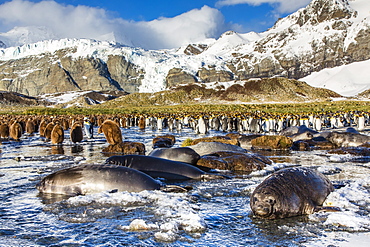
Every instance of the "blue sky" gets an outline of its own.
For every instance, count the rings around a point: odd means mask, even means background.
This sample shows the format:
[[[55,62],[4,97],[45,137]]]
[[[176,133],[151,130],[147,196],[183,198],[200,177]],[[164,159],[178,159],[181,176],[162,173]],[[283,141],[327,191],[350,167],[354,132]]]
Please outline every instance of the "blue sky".
[[[278,17],[283,16],[289,13],[279,13],[275,11],[273,6],[267,3],[264,3],[257,6],[248,4],[241,4],[225,6],[215,6],[218,1],[212,0],[127,0],[106,1],[96,0],[56,0],[58,3],[75,5],[85,5],[99,8],[103,8],[111,12],[112,16],[135,21],[151,21],[161,17],[172,18],[193,9],[200,8],[206,5],[220,10],[224,17],[226,22],[230,22],[239,25],[240,31],[244,32],[251,31],[261,32],[272,26]]]
[[[285,16],[308,4],[311,0],[156,0],[33,0],[0,0],[0,32],[7,32],[15,27],[30,26],[46,26],[56,38],[77,38],[112,39],[128,45],[139,46],[148,49],[175,48],[187,43],[200,41],[206,38],[216,38],[225,31],[232,30],[243,33],[251,31],[262,32],[272,26],[278,18]]]
[[[309,0],[238,0],[230,0],[231,3],[222,5],[222,1],[214,0],[126,0],[56,0],[56,2],[63,4],[70,4],[75,6],[80,5],[85,5],[99,8],[103,8],[111,12],[112,15],[118,17],[129,20],[138,21],[151,21],[161,17],[171,18],[196,8],[200,8],[206,5],[210,7],[218,9],[224,16],[226,22],[231,22],[241,29],[236,31],[245,32],[252,31],[261,32],[272,26],[278,18],[283,17],[295,11],[299,8],[307,5],[311,1]],[[292,8],[287,8],[281,9],[281,4],[278,2],[285,2],[285,5],[292,6]],[[293,5],[288,2],[293,2]]]

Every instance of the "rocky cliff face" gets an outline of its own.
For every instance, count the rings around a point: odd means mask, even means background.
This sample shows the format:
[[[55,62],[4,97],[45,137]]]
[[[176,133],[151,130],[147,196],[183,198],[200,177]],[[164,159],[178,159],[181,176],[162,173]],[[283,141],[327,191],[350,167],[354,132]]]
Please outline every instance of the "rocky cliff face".
[[[229,68],[238,78],[243,79],[254,77],[267,77],[275,75],[298,79],[324,68],[329,68],[346,64],[357,61],[366,60],[370,58],[369,47],[369,43],[364,39],[369,38],[370,24],[365,21],[356,22],[356,18],[357,12],[351,9],[347,1],[338,0],[314,0],[305,8],[277,22],[273,28],[266,32],[266,36],[256,41],[254,45],[254,51],[248,54],[242,53],[235,54],[235,58],[230,63]]]
[[[72,49],[63,49],[52,53],[46,53],[36,56],[29,56],[24,58],[4,61],[0,62],[0,90],[11,91],[34,96],[42,94],[60,92],[83,90],[94,90],[98,91],[105,90],[123,90],[121,85],[125,86],[127,91],[136,91],[144,72],[125,60],[124,56],[109,56],[107,63],[98,58],[91,56],[73,58],[67,54],[75,51]],[[117,80],[121,81],[118,84]]]
[[[119,84],[115,85],[120,89],[124,88],[125,91],[130,92],[137,92],[140,85],[141,85],[141,81],[145,75],[145,70],[138,66],[126,60],[125,56],[113,55],[109,55],[107,63],[107,68],[113,80]]]
[[[228,32],[215,41],[189,45],[178,50],[154,51],[147,51],[137,48],[123,47],[117,44],[90,41],[72,40],[51,41],[17,47],[2,48],[0,41],[0,90],[12,91],[34,96],[47,93],[81,90],[123,90],[129,92],[156,92],[179,84],[199,82],[230,81],[239,81],[251,78],[265,78],[278,76],[294,79],[299,79],[315,71],[351,63],[370,59],[370,20],[351,7],[351,3],[346,0],[313,0],[308,6],[279,21],[269,30],[260,34],[253,33],[243,34]]]

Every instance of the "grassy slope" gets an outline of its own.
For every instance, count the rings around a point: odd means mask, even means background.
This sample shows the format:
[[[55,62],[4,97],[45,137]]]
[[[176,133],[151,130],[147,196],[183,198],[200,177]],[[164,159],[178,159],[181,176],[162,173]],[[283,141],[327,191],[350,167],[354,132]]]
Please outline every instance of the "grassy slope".
[[[337,101],[333,102],[323,101],[324,102],[302,103],[292,103],[286,104],[282,103],[270,104],[186,104],[178,105],[148,106],[132,106],[129,104],[124,104],[114,107],[109,107],[102,105],[95,106],[87,108],[60,108],[38,107],[13,107],[1,108],[0,114],[16,114],[39,115],[56,115],[81,114],[85,115],[96,114],[147,114],[170,113],[198,113],[202,112],[219,113],[242,113],[260,111],[268,113],[285,114],[295,114],[331,112],[342,111],[369,111],[370,107],[370,101]]]
[[[169,113],[194,113],[203,112],[226,113],[240,113],[260,111],[279,114],[286,113],[294,114],[297,113],[315,113],[345,111],[369,111],[370,102],[366,101],[344,100],[346,101],[331,101],[331,97],[338,97],[341,96],[329,90],[311,87],[307,84],[303,82],[281,78],[265,78],[267,79],[250,80],[238,83],[226,89],[220,86],[216,90],[212,89],[208,89],[202,84],[192,84],[179,86],[170,90],[154,93],[135,93],[120,97],[116,99],[108,101],[102,104],[77,108],[63,108],[60,106],[55,108],[45,107],[27,107],[5,106],[0,108],[0,113],[29,114],[44,114],[48,115],[57,114],[146,114]],[[262,103],[264,102],[290,102],[288,103]]]

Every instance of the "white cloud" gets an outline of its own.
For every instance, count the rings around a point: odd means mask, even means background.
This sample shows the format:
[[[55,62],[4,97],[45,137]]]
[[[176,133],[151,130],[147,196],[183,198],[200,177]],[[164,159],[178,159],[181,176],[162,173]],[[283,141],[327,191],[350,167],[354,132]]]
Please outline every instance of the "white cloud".
[[[203,40],[212,37],[217,38],[231,27],[225,24],[223,15],[216,9],[205,6],[200,9],[194,9],[190,11],[172,18],[163,18],[147,22],[141,22],[136,24],[136,26],[143,30],[148,29],[153,35],[152,40],[144,40],[144,42],[153,42],[162,43],[168,47],[175,47],[181,44],[181,45]],[[165,37],[164,41],[161,37]],[[139,41],[143,43],[143,40]]]
[[[34,3],[29,1],[18,0],[14,0],[0,5],[0,21],[2,27],[27,26],[45,26],[51,28],[57,36],[58,35],[67,37],[82,36],[91,37],[91,35],[103,34],[105,29],[110,29],[111,25],[105,11],[103,9],[93,8],[85,6],[79,6],[75,7],[70,5],[61,5],[53,1],[42,1],[38,3]]]
[[[103,9],[85,6],[76,6],[59,4],[54,1],[43,1],[36,3],[25,0],[13,0],[0,5],[0,30],[6,32],[15,27],[30,26],[38,27],[43,26],[47,30],[51,30],[54,36],[61,38],[83,38],[100,39],[103,37],[114,37],[117,41],[125,44],[139,46],[149,49],[174,48],[192,42],[200,41],[205,38],[216,38],[225,31],[231,29],[231,26],[225,23],[222,13],[216,9],[211,7],[205,6],[200,9],[195,9],[172,18],[161,18],[147,22],[139,22],[129,21],[119,18],[111,18],[108,12]]]
[[[219,0],[216,4],[217,7],[228,6],[233,5],[244,4],[248,4],[256,6],[267,3],[273,6],[276,6],[276,10],[280,13],[289,13],[297,10],[300,8],[304,7],[309,4],[312,0]]]

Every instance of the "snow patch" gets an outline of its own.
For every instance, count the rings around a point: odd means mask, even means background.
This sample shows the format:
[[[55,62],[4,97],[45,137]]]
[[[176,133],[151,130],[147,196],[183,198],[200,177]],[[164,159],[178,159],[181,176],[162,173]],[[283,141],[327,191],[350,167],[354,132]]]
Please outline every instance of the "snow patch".
[[[61,104],[69,102],[78,98],[79,97],[93,91],[72,91],[70,92],[61,93],[49,94],[45,94],[40,96],[41,99],[57,104]]]
[[[366,178],[359,181],[356,181],[330,193],[323,206],[333,206],[338,207],[342,210],[339,212],[320,212],[309,216],[310,219],[323,222],[326,226],[333,226],[353,231],[370,231],[370,219],[369,215],[370,207],[370,200],[367,189],[370,185],[370,179]]]
[[[310,75],[300,79],[302,81],[306,82],[311,86],[329,89],[338,93],[344,96],[354,96],[366,90],[370,89],[370,69],[369,71],[370,63],[370,59],[365,61],[359,62],[354,63],[333,68],[324,69],[318,72],[315,72]]]

